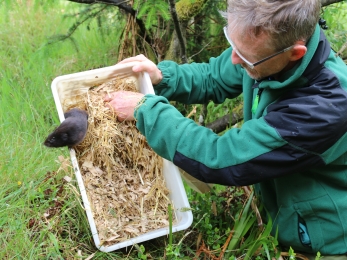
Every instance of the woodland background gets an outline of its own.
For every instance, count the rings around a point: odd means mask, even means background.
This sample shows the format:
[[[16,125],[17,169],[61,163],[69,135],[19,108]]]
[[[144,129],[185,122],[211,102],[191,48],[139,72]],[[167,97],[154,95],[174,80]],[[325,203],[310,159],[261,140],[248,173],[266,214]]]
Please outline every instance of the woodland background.
[[[167,1],[161,0],[133,1],[111,0],[106,1],[86,0],[73,1],[59,0],[52,1],[32,0],[0,0],[0,179],[0,259],[235,259],[269,259],[283,250],[282,255],[295,257],[295,252],[278,247],[276,239],[269,234],[272,222],[259,226],[259,218],[254,212],[255,206],[248,188],[223,187],[215,184],[207,193],[200,193],[186,186],[186,190],[194,216],[194,222],[188,230],[175,233],[171,236],[152,240],[133,247],[109,253],[102,253],[95,248],[72,169],[67,149],[48,149],[42,145],[44,139],[59,123],[50,87],[53,79],[58,76],[113,65],[123,58],[143,53],[156,63],[165,59],[175,60],[179,63],[194,62],[208,62],[209,58],[220,54],[228,45],[222,30],[225,22],[218,12],[226,9],[226,1],[210,0],[193,0]],[[228,100],[222,104],[184,105],[177,103],[173,104],[185,115],[221,134],[230,127],[239,127],[242,123],[242,96],[234,100]],[[324,30],[333,47],[343,59],[347,60],[347,1],[322,1],[321,17],[326,20],[329,30]],[[73,180],[68,182],[66,176]]]

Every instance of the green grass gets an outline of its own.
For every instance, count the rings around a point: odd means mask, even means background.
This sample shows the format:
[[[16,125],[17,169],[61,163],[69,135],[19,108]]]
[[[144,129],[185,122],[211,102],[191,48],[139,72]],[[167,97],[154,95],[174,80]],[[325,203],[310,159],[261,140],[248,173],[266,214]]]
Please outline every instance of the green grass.
[[[51,36],[65,34],[74,23],[74,19],[64,19],[65,15],[80,9],[81,5],[60,1],[40,1],[0,0],[0,166],[0,259],[84,259],[92,255],[94,259],[153,259],[164,258],[166,250],[171,259],[192,259],[197,251],[196,242],[200,237],[217,256],[225,244],[228,249],[225,255],[235,255],[240,256],[247,253],[250,257],[256,250],[261,253],[259,259],[265,258],[273,251],[276,241],[269,234],[269,227],[260,230],[241,190],[216,186],[212,192],[207,194],[198,194],[186,187],[187,193],[193,210],[194,222],[191,229],[173,234],[169,241],[167,237],[152,240],[135,247],[116,251],[111,253],[102,253],[95,248],[72,169],[62,167],[57,156],[62,156],[69,162],[69,155],[67,149],[48,149],[42,145],[45,138],[59,123],[50,85],[54,78],[58,76],[111,65],[117,63],[117,54],[122,22],[115,20],[117,15],[112,16],[112,22],[100,28],[95,20],[88,25],[82,25],[73,35],[73,39],[49,44]],[[225,242],[234,229],[247,238],[247,244],[241,242],[243,238],[233,238],[231,244]],[[72,177],[71,184],[63,180],[66,175]],[[209,254],[200,254],[201,260]],[[263,249],[258,250],[261,245]]]
[[[339,51],[343,44],[347,42],[347,1],[331,5],[323,9],[322,16],[326,21],[329,29],[325,32],[330,42],[332,47],[335,51]]]
[[[45,138],[59,123],[50,87],[52,80],[57,76],[115,64],[117,59],[118,40],[116,32],[121,29],[107,27],[101,32],[95,21],[90,23],[89,28],[82,26],[73,34],[73,39],[49,44],[52,35],[64,35],[75,21],[71,19],[63,19],[64,15],[78,9],[81,5],[58,1],[42,4],[38,1],[7,1],[0,2],[0,39],[1,43],[0,54],[0,85],[0,173],[0,259],[83,259],[93,254],[93,259],[132,259],[163,258],[167,252],[167,258],[176,259],[186,257],[190,259],[195,255],[197,238],[201,232],[202,239],[211,245],[218,252],[225,242],[232,228],[234,209],[230,206],[225,210],[220,204],[225,202],[226,198],[217,194],[227,189],[218,186],[212,194],[200,195],[187,188],[188,195],[194,209],[194,229],[175,233],[170,237],[170,241],[166,237],[145,242],[138,246],[109,253],[102,253],[95,248],[85,214],[81,204],[78,188],[71,168],[62,168],[57,156],[62,156],[69,161],[68,149],[48,149],[42,145]],[[218,219],[211,211],[212,203],[217,203]],[[66,183],[63,179],[66,175],[73,178],[72,183]],[[243,204],[239,201],[236,209],[240,210]],[[122,24],[114,21],[113,24]]]
[[[43,6],[38,1],[26,4],[19,1],[2,1],[0,5],[0,112],[0,245],[0,259],[72,259],[80,249],[83,256],[87,256],[97,250],[93,246],[87,221],[73,186],[62,181],[65,175],[74,176],[71,170],[57,172],[59,168],[58,155],[68,158],[68,149],[48,149],[42,145],[45,138],[59,123],[50,87],[52,80],[57,76],[99,67],[116,64],[117,41],[112,34],[100,36],[96,26],[92,23],[89,30],[85,27],[81,27],[74,36],[79,52],[71,41],[59,42],[47,45],[50,36],[57,34],[64,34],[71,25],[71,21],[63,18],[64,13],[78,7],[78,5],[70,4],[66,6],[57,0]],[[55,177],[46,178],[48,172],[52,173]]]
[[[27,182],[41,175],[48,169],[56,166],[54,159],[61,153],[67,154],[66,149],[58,150],[48,150],[41,145],[45,137],[58,123],[58,119],[50,88],[51,81],[57,76],[76,72],[116,63],[116,58],[112,54],[117,47],[116,39],[112,39],[112,35],[106,36],[101,40],[97,28],[89,30],[82,28],[74,36],[80,51],[78,53],[70,41],[60,42],[46,46],[49,37],[55,34],[65,33],[72,22],[62,19],[64,6],[59,6],[59,2],[47,6],[18,4],[4,5],[0,6],[1,14],[1,44],[0,105],[1,109],[0,122],[1,147],[3,147],[0,156],[1,160],[0,167],[2,172],[6,171],[9,180]],[[18,163],[22,165],[19,172]],[[76,7],[77,5],[70,4],[69,6]]]

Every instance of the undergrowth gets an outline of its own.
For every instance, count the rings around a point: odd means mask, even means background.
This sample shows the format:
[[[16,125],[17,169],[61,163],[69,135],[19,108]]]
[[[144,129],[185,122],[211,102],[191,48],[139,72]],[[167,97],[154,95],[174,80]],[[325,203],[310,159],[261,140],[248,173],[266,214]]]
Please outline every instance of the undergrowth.
[[[51,36],[64,34],[71,25],[70,20],[61,18],[69,11],[78,9],[78,5],[64,1],[19,1],[2,0],[0,4],[0,68],[0,223],[0,259],[194,259],[269,259],[279,254],[276,236],[270,236],[271,222],[260,225],[253,209],[255,202],[252,194],[247,195],[242,188],[226,187],[215,185],[209,193],[200,194],[185,186],[195,220],[189,229],[109,253],[102,253],[95,247],[70,163],[67,149],[46,149],[42,144],[46,136],[57,126],[59,122],[50,88],[51,81],[58,76],[116,64],[116,60],[119,40],[113,31],[120,30],[116,22],[100,33],[100,25],[95,21],[91,21],[85,26],[80,26],[73,35],[74,41],[50,42]],[[208,109],[219,116],[230,110],[233,105],[230,101],[223,105],[217,106],[210,104]]]

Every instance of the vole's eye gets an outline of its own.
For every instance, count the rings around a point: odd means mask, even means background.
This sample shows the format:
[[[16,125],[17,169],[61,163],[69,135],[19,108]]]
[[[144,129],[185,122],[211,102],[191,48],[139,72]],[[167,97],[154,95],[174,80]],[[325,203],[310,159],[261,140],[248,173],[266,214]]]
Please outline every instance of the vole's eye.
[[[53,135],[52,140],[55,140],[55,137]]]

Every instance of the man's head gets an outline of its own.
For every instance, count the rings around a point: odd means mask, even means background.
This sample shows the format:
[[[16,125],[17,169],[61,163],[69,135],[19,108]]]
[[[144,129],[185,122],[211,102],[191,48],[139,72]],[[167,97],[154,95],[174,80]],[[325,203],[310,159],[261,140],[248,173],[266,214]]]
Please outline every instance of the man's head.
[[[232,60],[234,64],[241,64],[247,71],[250,76],[258,80],[271,75],[275,75],[285,70],[289,69],[300,59],[305,55],[307,49],[305,45],[313,33],[319,18],[320,4],[320,0],[241,0],[229,0],[227,13],[225,15],[228,21],[226,33],[230,41],[234,46]],[[253,64],[272,56],[273,57],[263,62],[261,62],[253,68],[247,64],[251,63]]]

